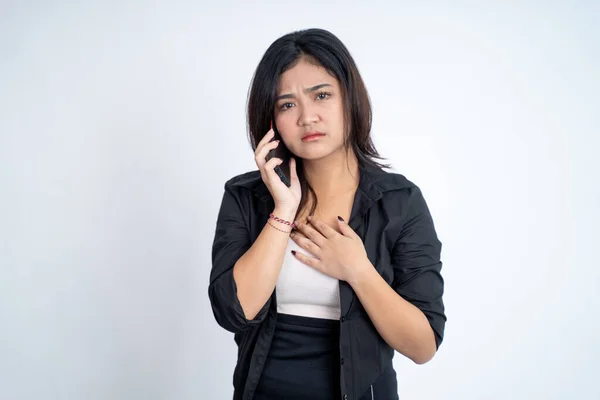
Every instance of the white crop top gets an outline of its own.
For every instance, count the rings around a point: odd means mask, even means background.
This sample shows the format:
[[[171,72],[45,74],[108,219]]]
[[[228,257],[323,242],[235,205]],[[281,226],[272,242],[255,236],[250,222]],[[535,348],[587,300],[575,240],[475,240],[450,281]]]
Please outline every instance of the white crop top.
[[[309,252],[298,246],[293,240],[289,239],[282,266],[276,286],[277,310],[280,313],[310,317],[336,320],[340,318],[339,281],[320,272],[313,268],[302,263],[291,254],[291,250],[311,256]]]

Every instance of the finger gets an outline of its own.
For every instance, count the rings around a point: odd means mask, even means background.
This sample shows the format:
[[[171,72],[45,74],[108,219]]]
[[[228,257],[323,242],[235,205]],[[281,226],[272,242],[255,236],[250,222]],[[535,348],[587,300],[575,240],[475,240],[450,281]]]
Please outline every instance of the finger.
[[[322,268],[320,262],[320,260],[314,257],[311,257],[303,254],[294,250],[291,251],[291,252],[293,256],[303,263],[316,269],[322,272]]]
[[[271,130],[270,132],[266,134],[264,138],[260,141],[256,148],[254,153],[256,155],[267,145],[276,141],[274,140],[274,134]]]
[[[309,215],[308,220],[313,227],[317,230],[325,237],[329,239],[330,238],[338,234],[335,230],[323,221],[319,219],[310,216]]]
[[[273,142],[274,135],[274,131],[270,129],[260,141],[257,145],[254,153],[256,159],[256,156],[264,147],[266,145]]]
[[[274,137],[273,131],[269,131],[257,146],[255,153],[257,153],[261,151],[264,147],[273,143],[277,141],[276,140],[272,140],[275,138]]]
[[[256,151],[255,155],[255,159],[256,163],[259,167],[260,168],[265,165],[266,161],[267,161],[266,158],[269,152],[274,149],[278,146],[280,142],[277,140],[265,144],[261,148]]]
[[[285,185],[274,170],[276,166],[281,165],[284,161],[279,158],[274,157],[270,160],[264,164],[262,171],[265,175],[266,173],[267,179],[271,182],[279,182],[284,185]]]
[[[262,139],[261,139],[257,145],[257,149],[259,148],[270,141],[274,136],[274,130],[271,128],[270,130],[266,132]]]
[[[313,242],[307,238],[303,235],[299,233],[292,232],[290,235],[291,239],[301,247],[316,257],[320,257],[321,249]]]
[[[297,175],[296,165],[296,161],[294,157],[291,157],[290,160],[290,178],[293,180],[297,180],[299,179]]]
[[[264,163],[264,165],[263,170],[268,173],[271,172],[276,176],[278,175],[274,172],[274,168],[279,165],[283,163],[283,160],[279,158],[275,157]]]
[[[305,223],[298,224],[298,229],[309,239],[317,245],[317,246],[322,247],[327,239],[317,230],[309,224]]]
[[[341,216],[338,216],[338,226],[340,230],[340,231],[344,236],[353,238],[357,238],[358,236],[354,230],[349,226]]]
[[[301,231],[297,229],[297,222],[294,223],[296,224],[293,229],[293,233],[299,236],[299,237],[303,237],[306,238],[306,237]]]

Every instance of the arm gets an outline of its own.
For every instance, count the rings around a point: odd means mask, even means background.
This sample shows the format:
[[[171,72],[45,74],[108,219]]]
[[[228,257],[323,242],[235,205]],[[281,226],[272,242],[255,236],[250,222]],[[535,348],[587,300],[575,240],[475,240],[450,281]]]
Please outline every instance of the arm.
[[[271,297],[280,272],[290,233],[282,232],[268,224],[264,226],[257,239],[252,244],[249,230],[245,222],[245,214],[251,210],[251,206],[248,193],[239,194],[230,181],[225,184],[225,191],[218,217],[212,254],[212,265],[209,288],[209,296],[215,318],[222,327],[236,334],[262,322],[267,314]],[[296,171],[296,162],[294,158],[290,158],[290,187],[286,186],[273,169],[282,163],[282,159],[274,157],[267,161],[267,154],[279,145],[279,140],[271,141],[275,133],[272,127],[260,141],[255,150],[255,160],[260,172],[261,177],[276,205],[273,214],[288,221],[293,219],[301,198],[301,186]]]
[[[378,274],[374,267],[360,268],[363,272],[350,283],[381,336],[393,348],[419,365],[429,361],[435,354],[441,343],[446,319],[442,300],[443,288],[443,280],[440,272],[442,264],[440,260],[441,244],[437,237],[429,211],[420,190],[415,188],[409,200],[407,213],[403,227],[394,247],[392,257],[394,272],[394,279],[391,286]]]
[[[227,183],[218,217],[212,252],[212,266],[209,287],[209,296],[214,316],[220,326],[229,331],[236,333],[243,331],[255,324],[261,323],[268,311],[270,297],[274,289],[281,267],[289,235],[279,231],[266,224],[254,244],[250,244],[250,234],[245,222],[244,210],[248,211],[249,207],[243,205],[245,199]],[[294,218],[295,210],[277,209],[273,213],[281,218],[290,220]]]
[[[266,223],[255,242],[250,248],[236,263],[233,269],[233,276],[238,288],[238,296],[247,319],[254,319],[265,303],[269,300],[277,282],[282,265],[290,234],[279,231]],[[295,211],[275,208],[273,214],[288,221],[294,219]],[[288,231],[285,227],[281,224],[280,228]]]

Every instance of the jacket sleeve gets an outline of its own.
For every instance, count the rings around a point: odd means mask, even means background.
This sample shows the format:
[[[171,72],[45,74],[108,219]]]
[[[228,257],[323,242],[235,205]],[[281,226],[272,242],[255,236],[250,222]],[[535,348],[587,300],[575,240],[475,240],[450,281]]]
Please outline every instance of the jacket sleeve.
[[[266,316],[271,300],[269,299],[254,319],[250,320],[246,318],[237,295],[237,287],[233,277],[233,268],[238,259],[251,247],[251,237],[247,224],[248,214],[250,210],[249,200],[246,193],[232,186],[230,181],[225,184],[225,190],[217,219],[216,227],[212,250],[212,265],[208,292],[214,317],[220,326],[233,333],[240,333],[262,322]]]
[[[392,286],[402,297],[420,309],[426,316],[433,330],[437,349],[442,343],[446,319],[443,301],[444,283],[441,273],[442,264],[440,257],[442,245],[437,236],[432,218],[427,205],[420,189],[415,186],[412,190],[408,203],[406,214],[400,234],[394,246],[392,254],[392,262],[394,270],[394,278]]]

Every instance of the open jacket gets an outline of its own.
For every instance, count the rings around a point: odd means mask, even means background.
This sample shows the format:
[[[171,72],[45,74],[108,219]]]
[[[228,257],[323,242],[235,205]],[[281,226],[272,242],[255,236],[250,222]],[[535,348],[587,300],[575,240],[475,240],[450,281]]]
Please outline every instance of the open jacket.
[[[371,263],[388,284],[406,300],[418,307],[426,316],[433,330],[438,349],[442,341],[446,319],[442,297],[445,284],[440,273],[442,265],[440,258],[441,248],[429,210],[420,189],[402,175],[388,172],[376,166],[364,165],[359,168],[360,174],[359,185],[355,195],[349,224],[362,239]],[[274,207],[274,202],[258,171],[252,171],[235,177],[227,181],[217,221],[212,253],[212,267],[210,275],[209,296],[215,319],[220,326],[233,333],[238,347],[238,358],[233,377],[234,399],[251,399],[257,386],[274,331],[277,314],[275,290],[253,321],[246,319],[238,298],[233,273],[234,264],[252,245],[264,227]],[[343,400],[357,400],[377,378],[383,367],[389,364],[395,352],[380,336],[350,285],[344,281],[339,281],[341,307],[340,330],[340,377]]]

